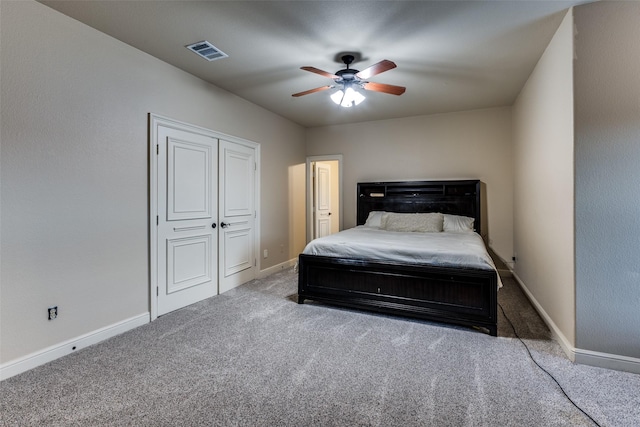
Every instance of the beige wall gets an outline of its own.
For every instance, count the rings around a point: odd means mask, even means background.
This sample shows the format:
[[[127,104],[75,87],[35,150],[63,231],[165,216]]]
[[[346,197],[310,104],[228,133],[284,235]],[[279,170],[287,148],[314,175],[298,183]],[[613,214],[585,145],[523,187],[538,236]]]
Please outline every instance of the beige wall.
[[[307,205],[306,196],[307,192],[306,179],[306,164],[303,163],[289,167],[289,218],[290,222],[289,251],[287,259],[295,260],[304,248],[307,242],[307,220],[306,213]]]
[[[304,186],[290,191],[300,191],[300,196],[289,192],[290,175],[305,162],[304,129],[274,114],[215,87],[36,2],[1,2],[1,144],[1,234],[1,250],[0,363],[4,363],[149,311],[148,204],[148,165],[147,114],[151,112],[261,143],[262,227],[262,246],[274,255],[263,261],[262,269],[290,260],[292,236],[304,235],[304,225],[296,224],[301,230],[291,230],[292,198],[304,200]],[[60,317],[51,323],[45,318],[48,305],[59,305]]]
[[[546,318],[565,345],[573,346],[575,342],[574,251],[573,172],[573,36],[572,15],[569,11],[514,104],[513,113],[514,142],[513,149],[515,186],[514,191],[514,247],[517,259],[514,269],[516,276],[537,302]]]
[[[343,168],[343,215],[344,229],[355,226],[356,183],[364,181],[452,179],[479,179],[486,184],[488,223],[488,238],[490,245],[502,259],[510,260],[512,255],[512,199],[511,108],[505,107],[464,112],[315,128],[307,130],[307,156],[338,154],[344,155]]]

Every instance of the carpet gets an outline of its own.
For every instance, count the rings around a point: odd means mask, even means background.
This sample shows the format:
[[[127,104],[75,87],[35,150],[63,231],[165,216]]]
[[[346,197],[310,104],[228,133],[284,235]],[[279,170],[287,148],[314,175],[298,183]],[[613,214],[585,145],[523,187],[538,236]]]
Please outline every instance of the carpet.
[[[516,338],[510,322],[527,345],[533,358],[556,378],[571,399],[601,426],[640,426],[640,375],[571,364],[512,278],[506,278],[499,293],[500,313],[497,338],[472,329],[338,308],[308,301],[301,305],[296,303],[297,275],[288,269],[166,315],[149,324],[11,378],[0,383],[0,426],[385,426],[585,426],[596,425],[570,402],[558,385],[532,361],[523,343]]]

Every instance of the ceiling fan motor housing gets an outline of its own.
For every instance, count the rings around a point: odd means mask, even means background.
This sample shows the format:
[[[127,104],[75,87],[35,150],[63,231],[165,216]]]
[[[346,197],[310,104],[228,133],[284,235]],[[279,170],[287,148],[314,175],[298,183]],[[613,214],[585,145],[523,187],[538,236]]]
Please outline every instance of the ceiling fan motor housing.
[[[351,69],[347,68],[347,69],[340,70],[335,73],[337,76],[346,81],[351,81],[356,80],[356,76],[355,76],[359,71],[355,69]]]

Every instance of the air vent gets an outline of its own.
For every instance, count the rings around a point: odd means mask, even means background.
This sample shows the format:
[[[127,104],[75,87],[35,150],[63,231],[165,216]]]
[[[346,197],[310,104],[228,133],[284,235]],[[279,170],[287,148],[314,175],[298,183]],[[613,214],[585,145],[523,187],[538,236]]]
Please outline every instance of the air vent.
[[[228,55],[221,51],[217,48],[207,41],[202,41],[186,46],[186,47],[200,56],[204,58],[209,61],[212,61],[228,57]]]

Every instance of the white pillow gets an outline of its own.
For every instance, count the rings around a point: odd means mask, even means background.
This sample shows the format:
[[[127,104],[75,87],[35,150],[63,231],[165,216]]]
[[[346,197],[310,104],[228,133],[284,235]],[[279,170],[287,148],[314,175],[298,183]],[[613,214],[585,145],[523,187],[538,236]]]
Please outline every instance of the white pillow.
[[[371,211],[369,214],[364,226],[374,228],[379,228],[381,227],[381,223],[382,217],[385,212],[383,211]]]
[[[470,217],[453,215],[448,214],[444,214],[443,231],[448,232],[474,232],[474,223],[475,219]]]
[[[385,213],[381,223],[381,228],[390,231],[417,232],[439,232],[443,231],[443,214],[439,213]]]

